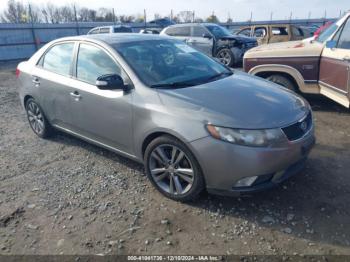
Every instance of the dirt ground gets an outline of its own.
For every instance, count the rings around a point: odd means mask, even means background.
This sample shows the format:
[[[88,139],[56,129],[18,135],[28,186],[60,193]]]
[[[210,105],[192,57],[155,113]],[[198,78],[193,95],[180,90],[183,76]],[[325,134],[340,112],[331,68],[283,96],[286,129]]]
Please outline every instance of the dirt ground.
[[[14,66],[2,64],[0,70],[0,254],[216,254],[220,255],[231,254],[285,254],[289,255],[304,254],[350,254],[350,111],[325,98],[318,96],[308,98],[313,107],[316,125],[317,144],[310,156],[305,170],[276,189],[242,198],[227,198],[204,194],[198,201],[188,204],[177,203],[161,196],[148,182],[141,165],[72,137],[61,133],[49,140],[38,139],[31,130],[18,100]]]

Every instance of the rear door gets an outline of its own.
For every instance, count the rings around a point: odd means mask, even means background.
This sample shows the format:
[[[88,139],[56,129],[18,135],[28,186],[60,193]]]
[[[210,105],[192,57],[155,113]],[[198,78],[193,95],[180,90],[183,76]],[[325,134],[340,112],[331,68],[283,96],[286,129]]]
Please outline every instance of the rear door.
[[[70,129],[72,121],[70,111],[70,98],[72,74],[72,69],[73,53],[75,46],[75,42],[64,42],[62,43],[58,43],[49,48],[47,52],[42,57],[37,65],[32,72],[32,83],[39,91],[40,96],[39,98],[39,102],[51,124],[55,125],[59,125]]]
[[[334,43],[336,44],[334,48],[330,48],[326,46],[323,51],[321,58],[320,67],[320,74],[319,81],[321,88],[321,93],[344,105],[345,106],[349,107],[349,80],[350,58],[350,19],[348,19],[343,26],[333,38]]]
[[[206,28],[202,26],[196,25],[197,26],[193,26],[191,32],[191,36],[187,42],[191,46],[199,51],[211,56],[213,51],[213,38],[210,33]]]

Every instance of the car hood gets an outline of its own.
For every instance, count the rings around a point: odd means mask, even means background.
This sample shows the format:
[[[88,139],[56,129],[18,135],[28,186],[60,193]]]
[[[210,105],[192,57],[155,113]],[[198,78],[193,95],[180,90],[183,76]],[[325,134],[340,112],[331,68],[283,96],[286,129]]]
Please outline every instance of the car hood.
[[[231,76],[217,81],[196,86],[178,89],[159,89],[158,93],[165,109],[170,114],[180,115],[185,118],[190,118],[206,123],[210,123],[221,126],[248,129],[256,129],[273,128],[286,126],[299,120],[304,117],[309,110],[309,106],[303,98],[288,90],[265,80],[240,72],[236,72]]]
[[[275,57],[279,56],[283,57],[292,56],[320,56],[323,49],[323,44],[316,41],[312,41],[312,39],[305,39],[305,40],[276,43],[268,44],[261,45],[250,50],[245,53],[245,58],[264,57],[271,57],[271,56]]]

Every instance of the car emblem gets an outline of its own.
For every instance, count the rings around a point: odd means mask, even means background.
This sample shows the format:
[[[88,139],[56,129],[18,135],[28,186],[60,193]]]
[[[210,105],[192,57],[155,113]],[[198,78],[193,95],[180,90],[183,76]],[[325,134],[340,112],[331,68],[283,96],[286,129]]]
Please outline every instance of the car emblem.
[[[307,123],[308,122],[305,121],[301,122],[300,126],[301,130],[305,132],[307,129]]]

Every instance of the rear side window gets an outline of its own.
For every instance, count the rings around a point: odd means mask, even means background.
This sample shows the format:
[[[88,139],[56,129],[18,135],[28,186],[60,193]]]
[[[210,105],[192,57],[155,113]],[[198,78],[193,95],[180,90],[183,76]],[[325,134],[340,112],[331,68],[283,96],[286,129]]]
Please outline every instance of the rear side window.
[[[272,34],[276,36],[286,36],[288,35],[288,31],[287,27],[272,27]]]
[[[95,46],[86,44],[80,44],[77,62],[77,77],[78,79],[93,85],[95,85],[97,78],[103,75],[108,74],[116,74],[121,75],[121,69],[107,53],[101,49]]]
[[[99,29],[95,29],[89,32],[91,33],[88,34],[98,34],[99,33]]]
[[[190,27],[188,26],[183,26],[181,27],[172,27],[167,29],[165,33],[170,36],[182,36],[187,37],[185,36],[190,36]]]
[[[64,43],[62,44],[58,44],[52,47],[45,55],[43,59],[42,66],[44,68],[49,71],[62,75],[70,76],[70,71],[73,55],[74,43]]]
[[[102,34],[106,33],[110,33],[110,28],[100,28],[100,32],[98,33]]]
[[[192,33],[193,37],[204,37],[202,36],[208,34],[207,30],[204,28],[200,26],[195,26],[193,27],[193,31]]]

